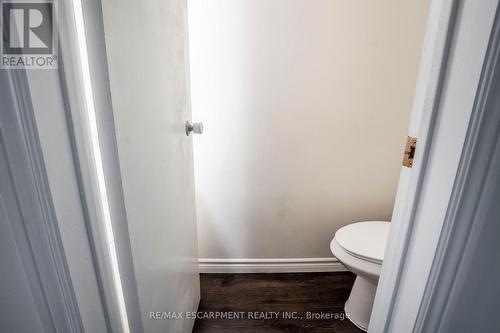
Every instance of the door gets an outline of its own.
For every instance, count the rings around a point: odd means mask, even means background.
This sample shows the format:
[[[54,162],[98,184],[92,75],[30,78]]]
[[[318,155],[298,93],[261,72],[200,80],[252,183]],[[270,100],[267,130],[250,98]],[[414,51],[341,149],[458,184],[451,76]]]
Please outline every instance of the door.
[[[194,321],[186,319],[171,319],[156,316],[156,312],[177,312],[196,311],[199,299],[198,263],[192,147],[192,137],[185,134],[185,122],[191,119],[187,40],[187,15],[186,0],[155,0],[151,1],[119,0],[102,1],[104,30],[116,139],[132,255],[143,327],[145,332],[190,332]]]
[[[43,156],[48,172],[48,181],[73,288],[85,331],[133,332],[190,332],[195,321],[184,316],[187,311],[196,311],[199,300],[198,262],[192,148],[192,137],[185,134],[185,122],[191,120],[188,71],[186,0],[158,0],[146,1],[120,0],[74,0],[58,2],[59,66],[57,71],[27,71],[30,90]],[[182,317],[173,319],[166,315],[171,312],[182,313]]]

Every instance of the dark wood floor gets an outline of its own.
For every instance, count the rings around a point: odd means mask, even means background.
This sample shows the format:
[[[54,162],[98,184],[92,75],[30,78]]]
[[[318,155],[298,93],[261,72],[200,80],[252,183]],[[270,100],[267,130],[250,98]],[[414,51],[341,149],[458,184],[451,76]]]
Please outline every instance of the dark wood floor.
[[[240,313],[240,319],[197,319],[193,332],[336,332],[341,333],[362,332],[346,318],[343,310],[344,304],[347,299],[355,277],[351,272],[340,273],[297,273],[275,274],[201,274],[201,300],[199,310],[207,316],[214,316],[220,312],[228,316]],[[308,312],[318,314],[329,315],[337,319],[306,319]],[[296,317],[286,319],[286,315]]]

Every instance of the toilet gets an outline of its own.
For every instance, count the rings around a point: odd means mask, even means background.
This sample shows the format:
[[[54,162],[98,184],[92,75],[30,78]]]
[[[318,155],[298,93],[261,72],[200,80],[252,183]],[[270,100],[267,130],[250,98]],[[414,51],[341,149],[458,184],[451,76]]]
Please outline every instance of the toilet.
[[[350,224],[339,229],[336,233],[330,245],[332,253],[343,265],[357,276],[348,299],[344,308],[347,316],[356,326],[365,331],[367,330],[383,259],[389,231],[390,223],[382,221],[367,221]]]

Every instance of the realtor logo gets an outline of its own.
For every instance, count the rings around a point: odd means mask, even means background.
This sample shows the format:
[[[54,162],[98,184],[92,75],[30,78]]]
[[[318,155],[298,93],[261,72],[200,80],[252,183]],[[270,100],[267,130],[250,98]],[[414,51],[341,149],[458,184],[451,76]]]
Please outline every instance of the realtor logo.
[[[2,35],[0,68],[40,68],[44,69],[53,68],[57,68],[57,42],[56,15],[55,4],[53,0],[35,1],[26,2],[28,1],[16,0],[18,1],[1,1]]]

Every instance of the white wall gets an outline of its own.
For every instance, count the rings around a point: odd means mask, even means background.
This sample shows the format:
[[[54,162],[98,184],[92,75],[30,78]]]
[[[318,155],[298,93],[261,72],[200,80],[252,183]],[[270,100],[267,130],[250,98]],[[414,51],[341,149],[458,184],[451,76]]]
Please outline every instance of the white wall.
[[[189,9],[193,120],[205,122],[205,134],[195,139],[195,166],[200,258],[307,258],[331,256],[329,243],[338,227],[360,220],[388,220],[391,215],[412,102],[429,1],[406,1],[260,0],[190,0]]]

